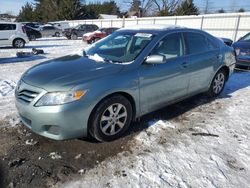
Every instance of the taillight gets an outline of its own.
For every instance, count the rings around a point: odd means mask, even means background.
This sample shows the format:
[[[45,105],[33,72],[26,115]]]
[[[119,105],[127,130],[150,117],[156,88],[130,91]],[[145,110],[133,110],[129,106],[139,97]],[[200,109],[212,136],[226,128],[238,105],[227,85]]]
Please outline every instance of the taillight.
[[[25,27],[23,25],[22,28],[23,33],[26,33]]]

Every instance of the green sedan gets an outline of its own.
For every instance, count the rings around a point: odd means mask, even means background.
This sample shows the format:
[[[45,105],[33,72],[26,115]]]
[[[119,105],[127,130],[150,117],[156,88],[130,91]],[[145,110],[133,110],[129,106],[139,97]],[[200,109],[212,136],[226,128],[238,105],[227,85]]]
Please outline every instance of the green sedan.
[[[127,130],[133,120],[141,116],[170,104],[177,102],[200,93],[206,92],[211,97],[218,96],[222,91],[226,82],[234,69],[236,60],[234,50],[218,39],[207,33],[200,30],[171,26],[151,25],[153,26],[138,26],[120,29],[109,36],[93,44],[79,55],[71,55],[47,61],[31,68],[23,74],[16,88],[15,94],[16,100],[16,106],[23,124],[37,134],[53,139],[59,140],[83,137],[90,135],[100,141],[110,141],[118,138]]]

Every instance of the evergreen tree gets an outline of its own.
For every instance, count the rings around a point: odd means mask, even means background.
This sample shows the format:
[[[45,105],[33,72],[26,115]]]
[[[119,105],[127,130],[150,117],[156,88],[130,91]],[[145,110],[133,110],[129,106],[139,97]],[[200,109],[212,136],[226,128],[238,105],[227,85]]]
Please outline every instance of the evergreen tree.
[[[17,18],[17,21],[21,21],[19,22],[26,21],[34,21],[36,20],[35,13],[33,7],[30,3],[27,2],[22,8]]]
[[[241,8],[237,11],[240,12],[245,12],[245,9],[243,8]]]
[[[181,5],[178,6],[175,12],[175,15],[198,15],[199,13],[198,8],[194,5],[193,0],[186,0],[182,2]]]
[[[218,9],[218,13],[225,13],[225,11],[222,7],[219,11]]]

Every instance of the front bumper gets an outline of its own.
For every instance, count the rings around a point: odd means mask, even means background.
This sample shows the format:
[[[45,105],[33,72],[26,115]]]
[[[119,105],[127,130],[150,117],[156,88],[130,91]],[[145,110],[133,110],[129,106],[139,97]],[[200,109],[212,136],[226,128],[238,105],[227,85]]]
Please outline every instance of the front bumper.
[[[31,101],[33,102],[28,103],[24,101],[19,98],[19,95],[17,91],[15,95],[16,97],[16,106],[23,124],[34,132],[38,134],[52,139],[59,140],[69,139],[73,138],[86,137],[87,135],[87,129],[88,119],[91,112],[88,104],[82,100],[62,105],[50,106],[34,107],[35,103],[40,99],[40,97],[47,92],[44,90],[27,84],[22,81],[19,91],[24,90],[34,91],[40,93]]]

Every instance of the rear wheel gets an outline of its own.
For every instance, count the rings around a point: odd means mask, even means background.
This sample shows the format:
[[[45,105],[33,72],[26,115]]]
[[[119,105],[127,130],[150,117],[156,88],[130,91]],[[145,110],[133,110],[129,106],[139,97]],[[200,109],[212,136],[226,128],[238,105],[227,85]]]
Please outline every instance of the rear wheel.
[[[58,32],[56,32],[55,35],[55,37],[60,37],[60,33]]]
[[[72,40],[76,40],[78,38],[76,34],[71,34],[71,38]]]
[[[13,47],[18,48],[23,48],[25,45],[25,41],[22,39],[15,39],[13,42]]]
[[[100,141],[110,141],[118,138],[126,131],[130,124],[132,119],[132,107],[129,101],[124,97],[120,95],[116,95],[106,99],[98,105],[91,117],[90,119],[89,130],[91,135],[95,138]]]
[[[223,69],[219,71],[218,71],[213,79],[209,89],[208,94],[211,97],[215,97],[219,95],[223,90],[225,85],[226,79],[226,73]]]

